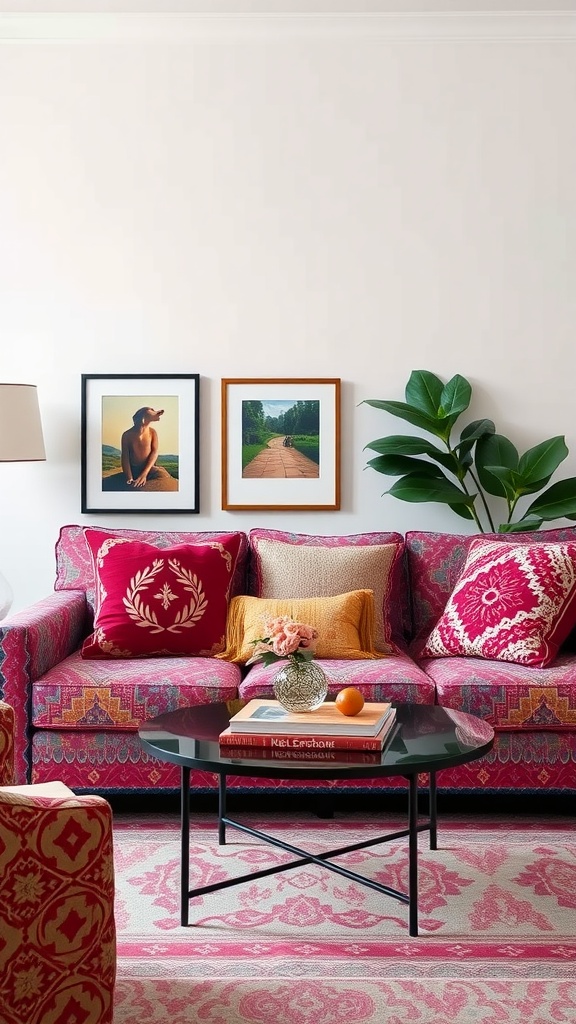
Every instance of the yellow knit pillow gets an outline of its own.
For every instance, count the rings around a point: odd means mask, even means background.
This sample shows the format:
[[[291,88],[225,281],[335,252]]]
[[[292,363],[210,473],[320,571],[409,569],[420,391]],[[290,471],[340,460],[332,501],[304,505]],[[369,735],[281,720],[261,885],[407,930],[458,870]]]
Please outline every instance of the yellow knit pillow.
[[[372,590],[358,590],[334,596],[296,599],[264,599],[248,596],[240,596],[233,598],[229,605],[227,625],[226,650],[216,656],[232,662],[245,663],[255,654],[252,641],[265,635],[265,621],[269,618],[287,614],[296,621],[315,627],[319,635],[316,645],[316,657],[335,659],[367,659],[383,657],[374,648],[375,617],[374,608],[374,595]]]

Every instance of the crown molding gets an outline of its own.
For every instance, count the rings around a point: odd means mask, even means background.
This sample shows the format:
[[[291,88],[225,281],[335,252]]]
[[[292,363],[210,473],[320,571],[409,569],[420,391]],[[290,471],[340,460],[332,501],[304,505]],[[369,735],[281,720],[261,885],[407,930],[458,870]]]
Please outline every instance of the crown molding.
[[[401,14],[368,13],[358,14],[268,14],[126,13],[122,14],[98,13],[0,14],[0,43],[34,42],[101,43],[189,43],[208,41],[252,40],[283,40],[287,38],[342,38],[362,41],[427,42],[458,41],[574,41],[576,37],[576,12],[455,12]]]

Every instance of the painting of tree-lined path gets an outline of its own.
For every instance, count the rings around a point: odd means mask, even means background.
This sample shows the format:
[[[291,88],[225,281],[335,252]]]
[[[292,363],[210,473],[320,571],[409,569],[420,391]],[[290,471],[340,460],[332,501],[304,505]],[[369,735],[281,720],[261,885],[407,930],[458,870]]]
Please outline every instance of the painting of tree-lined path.
[[[318,478],[320,466],[319,432],[320,428],[320,400],[302,401],[281,400],[261,401],[242,401],[242,478],[296,479],[301,478]]]

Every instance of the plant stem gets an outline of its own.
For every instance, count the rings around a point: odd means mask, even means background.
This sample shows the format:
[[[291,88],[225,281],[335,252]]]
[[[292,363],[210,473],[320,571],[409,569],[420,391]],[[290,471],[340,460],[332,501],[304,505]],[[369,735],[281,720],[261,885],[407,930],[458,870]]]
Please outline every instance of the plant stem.
[[[474,520],[478,528],[479,532],[484,533],[485,531],[479,518],[474,504],[470,505],[472,506],[468,506],[472,514]],[[470,492],[468,490],[464,481],[461,481],[461,485],[462,489],[466,495],[470,496]]]
[[[478,494],[483,505],[490,529],[490,532],[495,533],[497,532],[491,515],[490,510],[478,479],[476,477],[471,469],[469,469],[469,473],[473,480],[478,492]],[[486,532],[483,529],[482,532]]]
[[[465,482],[465,478],[466,470],[462,467],[463,470],[461,478],[456,472],[454,474],[462,490],[467,496],[471,496]],[[480,533],[484,533],[485,531],[478,515],[474,504],[472,504],[469,509]],[[494,530],[492,520],[479,484],[476,480],[474,480],[484,504],[486,513],[493,532]],[[449,453],[461,467],[460,458],[452,448],[448,440],[446,446]]]

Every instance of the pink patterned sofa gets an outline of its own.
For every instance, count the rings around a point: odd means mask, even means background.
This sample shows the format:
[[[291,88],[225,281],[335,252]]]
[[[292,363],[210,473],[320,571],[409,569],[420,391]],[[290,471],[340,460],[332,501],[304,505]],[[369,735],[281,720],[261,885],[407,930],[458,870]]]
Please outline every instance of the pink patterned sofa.
[[[105,531],[114,537],[145,542],[161,550],[184,544],[220,544],[233,536],[238,550],[228,597],[245,594],[268,598],[336,593],[364,587],[375,592],[379,657],[360,659],[323,658],[331,696],[345,685],[358,685],[367,699],[440,704],[479,715],[495,727],[497,736],[493,751],[484,759],[441,774],[441,789],[462,792],[545,791],[551,793],[576,792],[576,656],[567,642],[547,668],[470,656],[422,657],[423,642],[443,612],[465,562],[473,537],[421,532],[322,537],[260,529],[240,534],[115,530]],[[95,593],[95,573],[83,526],[64,526],[56,543],[56,593],[4,621],[0,629],[0,694],[15,710],[15,765],[17,782],[61,780],[74,789],[111,794],[177,790],[179,782],[178,768],[155,760],[141,749],[137,735],[139,722],[180,706],[270,695],[274,669],[257,664],[247,668],[209,652],[208,656],[81,658],[81,647],[92,630]],[[576,529],[563,528],[534,534],[498,536],[497,541],[512,544],[576,542]],[[197,773],[192,781],[199,791],[212,791],[217,781],[207,773]],[[267,789],[267,780],[236,779],[237,787]],[[362,781],[363,792],[383,784]],[[281,789],[289,784],[275,780],[268,786]],[[401,780],[386,780],[386,787],[403,784]]]

